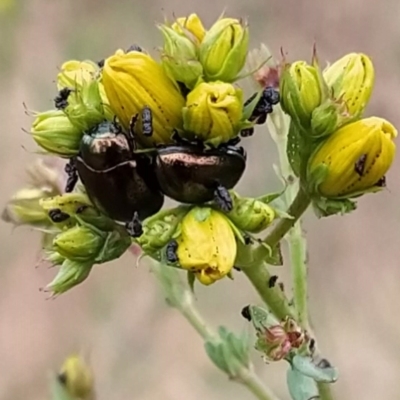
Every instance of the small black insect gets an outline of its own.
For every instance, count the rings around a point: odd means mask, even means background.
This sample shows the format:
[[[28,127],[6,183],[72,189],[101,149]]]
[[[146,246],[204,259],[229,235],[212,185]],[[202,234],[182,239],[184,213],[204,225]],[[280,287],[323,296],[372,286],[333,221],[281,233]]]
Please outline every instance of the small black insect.
[[[147,136],[151,136],[153,133],[153,123],[152,112],[150,108],[151,107],[145,106],[142,110],[141,114],[142,124],[142,131],[143,135]]]
[[[55,108],[60,110],[64,110],[68,105],[68,98],[72,91],[74,91],[70,88],[66,87],[60,90],[58,94],[54,99]]]
[[[380,187],[386,187],[386,178],[384,175],[383,177],[379,179],[379,180],[375,185],[375,186]]]
[[[268,282],[268,286],[269,288],[273,288],[276,284],[278,280],[278,276],[276,275],[274,275],[270,277]]]
[[[367,158],[367,154],[364,154],[359,157],[354,166],[354,169],[357,174],[361,177],[362,177],[365,171],[366,162]]]
[[[138,52],[143,52],[143,49],[138,45],[134,44],[130,46],[125,52],[127,53],[135,51]]]
[[[269,114],[273,111],[273,106],[279,103],[280,99],[279,92],[275,88],[271,87],[266,87],[263,91],[249,119],[256,124],[262,124],[266,122],[267,116]],[[246,128],[241,131],[240,134],[242,137],[246,137],[251,136],[254,132],[254,128]],[[254,94],[245,102],[244,106],[245,106],[251,103],[258,94]]]
[[[53,209],[49,210],[48,214],[50,219],[55,223],[59,223],[64,221],[70,218],[70,215],[62,211],[58,208]]]
[[[173,264],[174,263],[178,262],[177,249],[178,251],[178,244],[176,240],[172,240],[167,244],[166,251],[166,258],[168,262]]]
[[[75,158],[71,158],[65,166],[64,169],[67,175],[67,180],[65,188],[65,192],[68,193],[72,192],[78,180],[78,176],[76,166],[76,162]]]
[[[246,320],[251,321],[251,319],[250,306],[246,306],[242,309],[241,314]]]

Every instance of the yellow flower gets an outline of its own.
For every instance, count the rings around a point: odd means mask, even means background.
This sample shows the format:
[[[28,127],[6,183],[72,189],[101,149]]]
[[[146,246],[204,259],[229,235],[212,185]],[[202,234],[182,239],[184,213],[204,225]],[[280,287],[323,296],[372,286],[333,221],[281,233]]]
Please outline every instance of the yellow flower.
[[[184,128],[185,132],[181,134],[190,139],[198,138],[215,146],[228,141],[239,134],[243,106],[242,91],[227,83],[221,82],[213,82],[207,83],[203,82],[188,94],[186,102],[186,106],[183,110]]]
[[[370,58],[364,54],[358,53],[351,53],[338,60],[327,68],[323,74],[325,81],[332,90],[335,98],[344,102],[348,113],[352,117],[360,117],[363,113],[366,106],[369,100],[373,89],[375,76],[373,64]]]
[[[103,72],[103,85],[112,110],[116,115],[124,128],[128,130],[132,118],[138,115],[139,119],[135,125],[135,133],[139,142],[144,145],[149,145],[172,142],[171,136],[174,130],[182,128],[182,108],[184,104],[184,100],[176,83],[169,79],[161,66],[147,54],[135,50],[127,53],[119,52],[105,60]],[[142,131],[141,114],[144,107],[149,107],[152,113],[153,132],[151,137],[144,136]]]
[[[80,142],[83,135],[82,131],[74,125],[62,110],[52,110],[36,114],[33,123],[31,133],[34,140],[39,146],[48,152],[61,157],[69,158],[76,155],[79,151]]]
[[[397,135],[397,130],[393,125],[384,119],[376,117],[370,117],[346,125],[335,132],[316,150],[310,161],[309,168],[309,181],[318,191],[322,196],[333,198],[356,196],[364,192],[377,190],[384,185],[384,177],[393,162],[396,148],[393,140]]]
[[[194,207],[183,219],[181,225],[181,233],[177,240],[178,245],[177,254],[180,266],[184,269],[194,272],[198,280],[203,284],[208,285],[224,277],[232,270],[236,256],[237,247],[234,233],[230,224],[226,217],[218,211],[204,207]]]
[[[94,379],[92,371],[90,367],[81,356],[74,354],[68,357],[64,362],[57,377],[59,381],[65,389],[69,396],[74,399],[85,400],[94,400]]]
[[[200,47],[200,62],[202,63],[206,80],[211,81],[219,80],[229,82],[235,81],[239,73],[245,65],[248,48],[249,34],[247,25],[240,20],[229,18],[222,18],[217,21],[206,33]]]
[[[184,35],[188,33],[199,43],[201,43],[204,37],[206,32],[202,23],[201,19],[194,12],[187,17],[183,17],[177,18],[176,22],[172,24],[171,28],[179,34]]]
[[[291,64],[287,64],[284,69],[280,82],[280,92],[281,96],[280,100],[282,108],[292,119],[297,125],[306,129],[310,126],[312,114],[315,108],[321,104],[322,98],[322,93],[318,70],[316,66],[310,65],[303,61],[298,61]]]

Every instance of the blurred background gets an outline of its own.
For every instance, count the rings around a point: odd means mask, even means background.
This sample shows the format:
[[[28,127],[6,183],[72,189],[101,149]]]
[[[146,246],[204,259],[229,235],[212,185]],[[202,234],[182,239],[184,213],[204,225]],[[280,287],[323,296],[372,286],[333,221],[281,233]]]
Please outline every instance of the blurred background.
[[[155,55],[162,38],[154,25],[165,18],[197,12],[208,26],[225,10],[233,17],[247,17],[250,23],[253,47],[264,41],[278,57],[282,46],[291,60],[311,58],[312,44],[316,41],[321,61],[332,61],[350,51],[363,51],[373,58],[377,73],[376,86],[367,114],[383,116],[400,128],[400,34],[399,23],[400,3],[396,0],[306,0],[216,0],[210,1],[146,0],[79,0],[0,0],[0,115],[2,140],[0,149],[1,181],[0,206],[25,182],[24,166],[35,158],[33,141],[20,128],[29,128],[30,120],[24,113],[23,102],[31,109],[44,110],[51,108],[56,91],[54,82],[58,67],[67,59],[101,59],[120,47],[125,48],[137,42]],[[55,272],[44,267],[34,268],[40,256],[40,234],[26,228],[13,229],[11,225],[0,223],[0,400],[48,399],[48,373],[57,369],[66,355],[76,350],[88,355],[94,369],[99,400],[152,399],[253,399],[248,392],[216,369],[206,357],[201,340],[177,312],[166,305],[155,280],[144,261],[138,269],[129,253],[116,262],[96,267],[86,282],[54,301],[38,290],[52,279]],[[396,311],[400,300],[400,214],[399,160],[388,175],[388,190],[378,195],[369,195],[360,200],[358,210],[348,216],[317,220],[310,212],[305,225],[309,241],[310,304],[313,325],[323,354],[340,370],[340,380],[333,386],[338,399],[399,399],[400,321]],[[197,288],[198,306],[213,326],[222,324],[239,331],[249,328],[239,312],[244,305],[260,301],[251,286],[239,272],[234,281],[224,280],[208,288]],[[272,164],[277,161],[273,144],[264,128],[245,142],[250,162],[238,189],[244,195],[258,195],[280,188],[272,169]],[[289,398],[285,385],[285,363],[265,365],[258,354],[253,353],[257,372],[284,400]],[[283,280],[287,279],[285,268],[275,269]]]

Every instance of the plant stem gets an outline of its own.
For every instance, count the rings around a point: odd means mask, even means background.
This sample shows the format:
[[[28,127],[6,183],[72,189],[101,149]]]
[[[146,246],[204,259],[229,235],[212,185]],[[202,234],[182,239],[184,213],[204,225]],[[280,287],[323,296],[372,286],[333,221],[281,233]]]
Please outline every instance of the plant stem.
[[[243,371],[240,372],[240,382],[246,386],[255,396],[257,398],[261,400],[280,400],[268,387],[265,387],[259,378],[251,369],[247,368],[243,368]]]
[[[219,340],[219,336],[205,321],[194,305],[194,300],[192,292],[182,281],[178,270],[172,267],[164,266],[157,262],[154,262],[151,267],[152,272],[154,273],[162,287],[168,303],[179,311],[202,338],[206,341]],[[279,400],[279,398],[273,393],[271,389],[263,385],[258,376],[253,372],[252,367],[243,366],[238,369],[234,378],[235,381],[242,384],[247,387],[249,391],[253,393],[258,400]]]
[[[287,235],[287,240],[289,248],[293,286],[294,300],[297,316],[297,321],[303,329],[309,330],[308,303],[308,290],[307,267],[306,259],[307,257],[306,241],[303,235],[301,225],[299,220]]]
[[[331,386],[329,383],[319,382],[318,381],[317,385],[319,393],[319,400],[334,400],[334,397],[331,390]]]
[[[294,311],[290,306],[287,298],[279,286],[269,287],[269,281],[272,276],[265,265],[261,263],[248,268],[243,268],[242,271],[248,278],[255,288],[263,300],[271,310],[279,319],[283,319],[288,315],[295,318]]]

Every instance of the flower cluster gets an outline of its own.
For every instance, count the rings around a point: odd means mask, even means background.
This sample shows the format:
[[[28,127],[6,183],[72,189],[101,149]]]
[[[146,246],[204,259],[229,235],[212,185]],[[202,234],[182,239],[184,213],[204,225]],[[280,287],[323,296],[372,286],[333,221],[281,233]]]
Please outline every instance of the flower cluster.
[[[93,266],[117,258],[135,241],[146,254],[168,265],[186,270],[190,276],[207,285],[231,274],[239,249],[249,243],[251,235],[265,230],[280,214],[264,200],[242,197],[232,190],[241,177],[246,167],[246,153],[237,144],[241,137],[251,134],[255,124],[261,124],[279,101],[277,87],[263,87],[246,101],[243,90],[236,83],[245,64],[248,50],[249,30],[245,21],[221,17],[207,30],[197,15],[193,14],[158,26],[164,40],[159,61],[136,44],[125,51],[120,49],[100,62],[70,60],[63,64],[57,77],[57,91],[54,109],[34,114],[31,133],[34,140],[46,153],[69,160],[65,167],[67,178],[64,195],[61,189],[47,194],[38,184],[29,193],[23,190],[8,206],[8,214],[20,212],[16,205],[29,203],[30,214],[24,207],[24,221],[31,224],[43,221],[49,239],[45,248],[46,260],[59,267],[59,273],[47,288],[55,294],[63,293],[87,278]],[[161,211],[165,195],[183,204],[176,208]]]
[[[164,41],[158,61],[138,45],[117,52],[99,62],[71,60],[63,64],[57,77],[57,94],[54,109],[34,114],[31,131],[34,141],[47,153],[67,160],[65,195],[56,184],[49,185],[49,178],[39,180],[31,187],[18,193],[9,203],[3,217],[10,222],[36,225],[46,230],[46,258],[60,270],[48,287],[55,294],[65,292],[86,278],[94,265],[120,257],[133,242],[140,245],[145,254],[167,265],[187,271],[190,279],[208,285],[231,274],[235,263],[252,265],[252,258],[243,263],[257,239],[252,236],[266,230],[278,217],[291,218],[270,202],[280,195],[267,195],[257,199],[243,197],[232,190],[245,172],[247,159],[245,151],[238,144],[242,137],[252,134],[255,125],[264,123],[278,101],[291,120],[287,151],[293,170],[300,180],[302,190],[311,198],[318,213],[324,216],[354,209],[353,198],[367,192],[379,190],[385,183],[384,177],[394,158],[396,129],[387,121],[379,117],[362,118],[373,88],[374,72],[372,61],[364,54],[349,54],[322,71],[315,54],[311,64],[301,61],[283,65],[279,76],[277,68],[268,69],[270,76],[263,76],[264,69],[256,69],[255,80],[260,81],[259,90],[246,100],[243,90],[236,84],[247,61],[249,30],[245,21],[221,17],[207,30],[197,15],[193,14],[158,26]],[[260,243],[271,254],[258,261],[280,262],[279,247]],[[173,209],[161,210],[166,196],[182,204]],[[268,337],[281,329],[273,326]]]
[[[322,70],[315,53],[311,65],[301,60],[291,64],[284,63],[280,84],[282,109],[291,117],[291,125],[289,134],[288,153],[293,169],[300,179],[304,188],[312,198],[315,208],[320,215],[329,215],[339,212],[350,212],[355,206],[353,199],[365,193],[379,191],[385,186],[385,175],[393,161],[396,149],[393,140],[397,135],[397,130],[390,122],[378,117],[364,117],[364,112],[372,93],[375,78],[374,67],[370,58],[364,54],[350,53]]]

